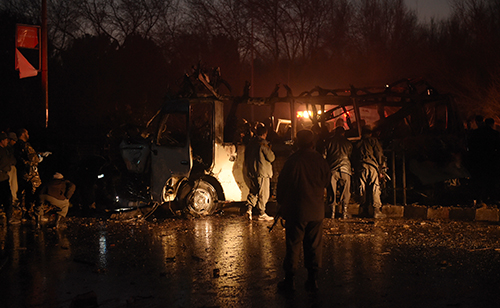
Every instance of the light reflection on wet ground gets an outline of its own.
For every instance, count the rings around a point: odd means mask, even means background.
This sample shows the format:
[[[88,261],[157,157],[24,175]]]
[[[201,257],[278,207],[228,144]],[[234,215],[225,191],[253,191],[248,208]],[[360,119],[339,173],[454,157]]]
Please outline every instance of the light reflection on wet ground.
[[[248,222],[243,217],[228,214],[196,219],[168,219],[162,222],[104,221],[96,219],[72,218],[68,221],[68,228],[57,232],[45,224],[39,232],[30,225],[1,226],[0,233],[3,266],[0,272],[0,289],[1,307],[69,307],[77,296],[94,292],[99,307],[447,307],[497,307],[500,297],[500,226],[496,224],[394,220],[379,221],[354,219],[345,222],[327,219],[324,228],[324,262],[320,280],[321,291],[316,294],[307,294],[303,288],[306,272],[303,268],[296,278],[297,293],[290,299],[276,293],[276,285],[283,277],[281,266],[284,254],[284,230],[278,226],[272,233],[268,233],[269,222]]]

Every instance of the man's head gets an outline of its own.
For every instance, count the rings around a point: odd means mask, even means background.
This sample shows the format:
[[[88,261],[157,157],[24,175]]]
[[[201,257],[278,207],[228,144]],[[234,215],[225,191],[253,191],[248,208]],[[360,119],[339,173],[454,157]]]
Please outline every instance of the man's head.
[[[371,128],[369,127],[371,126],[366,125],[362,127],[362,136],[364,137],[368,137],[372,136],[372,132],[373,133]]]
[[[53,175],[53,179],[60,180],[64,179],[64,177],[61,173],[57,172]]]
[[[484,121],[485,125],[488,127],[493,128],[495,123],[495,120],[492,118],[486,118]]]
[[[310,130],[299,130],[301,131],[297,132],[297,136],[296,143],[297,141],[297,146],[302,149],[305,148],[312,148],[314,145],[314,135],[312,131]]]
[[[8,144],[9,140],[7,134],[3,132],[0,132],[0,146],[2,147],[6,147]]]
[[[335,136],[345,136],[345,129],[342,127],[337,127],[335,130]]]
[[[16,133],[12,132],[9,132],[8,135],[9,139],[9,143],[10,145],[14,145],[17,141],[18,139]]]
[[[257,136],[263,138],[264,140],[267,136],[268,131],[266,127],[263,125],[259,125],[256,129],[256,134]]]
[[[17,135],[18,139],[23,141],[26,142],[29,140],[29,134],[27,129],[23,128],[22,128],[17,131]]]

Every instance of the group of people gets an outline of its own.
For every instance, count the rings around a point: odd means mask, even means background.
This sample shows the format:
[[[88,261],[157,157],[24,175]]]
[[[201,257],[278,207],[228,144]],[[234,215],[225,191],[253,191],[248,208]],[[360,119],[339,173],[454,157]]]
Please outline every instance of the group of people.
[[[333,133],[324,143],[323,155],[328,162],[332,173],[330,191],[328,203],[331,210],[331,217],[334,218],[336,211],[336,206],[339,202],[343,219],[351,218],[348,209],[351,196],[351,183],[355,184],[360,205],[359,216],[364,217],[372,217],[377,219],[386,217],[381,210],[382,205],[381,198],[381,180],[386,162],[382,147],[377,138],[373,136],[373,132],[369,126],[363,126],[361,134],[361,139],[354,144],[346,138],[344,128],[340,126],[335,129]],[[338,188],[340,192],[340,197],[337,193]],[[351,179],[354,175],[354,181]]]
[[[360,206],[360,215],[365,217],[384,218],[382,211],[380,180],[381,171],[385,166],[385,158],[381,145],[368,126],[363,127],[361,139],[354,144],[346,138],[344,128],[340,126],[323,142],[321,148],[316,147],[317,136],[310,130],[302,130],[297,133],[295,144],[297,149],[286,161],[279,175],[276,190],[276,198],[280,207],[279,214],[285,221],[286,237],[286,254],[283,266],[286,278],[277,286],[281,292],[291,292],[295,289],[294,276],[297,270],[301,246],[304,250],[304,262],[309,274],[304,287],[309,291],[316,291],[318,287],[317,282],[318,270],[321,264],[323,218],[325,218],[325,195],[332,212],[330,217],[334,218],[338,198],[344,219],[351,217],[347,210],[351,194],[351,178],[354,174],[361,199]],[[248,142],[245,152],[245,167],[250,181],[246,217],[251,220],[253,212],[257,210],[258,220],[273,220],[274,218],[266,214],[266,207],[270,193],[270,180],[273,174],[272,165],[276,157],[267,138],[268,131],[265,125],[258,125],[255,130],[255,136]],[[341,194],[337,195],[337,187],[340,183]]]
[[[500,198],[497,192],[500,185],[500,177],[498,176],[500,169],[500,132],[495,129],[495,122],[493,118],[485,118],[481,115],[476,115],[475,120],[476,128],[470,131],[467,141],[467,145],[469,153],[469,163],[474,193],[474,198],[480,204],[492,203],[497,202]]]
[[[66,216],[70,205],[69,200],[77,187],[57,171],[48,182],[43,185],[38,169],[38,165],[44,158],[51,154],[50,152],[37,153],[29,142],[29,133],[27,129],[21,128],[16,132],[0,132],[0,210],[9,224],[18,224],[24,221],[32,220],[39,226],[46,211],[53,208],[57,215],[56,226],[60,227],[62,223],[62,218]]]

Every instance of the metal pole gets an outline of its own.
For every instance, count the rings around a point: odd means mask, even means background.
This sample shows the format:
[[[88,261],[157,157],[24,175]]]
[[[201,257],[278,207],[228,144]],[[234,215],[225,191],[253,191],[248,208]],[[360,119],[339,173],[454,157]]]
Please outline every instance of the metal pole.
[[[41,21],[41,80],[42,84],[43,96],[45,108],[45,128],[49,127],[48,126],[49,107],[48,106],[48,67],[47,44],[47,0],[42,0]]]
[[[294,140],[297,130],[297,118],[295,108],[295,100],[292,98],[290,102],[290,109],[291,127],[291,140]]]
[[[253,98],[255,95],[254,90],[255,86],[254,81],[254,31],[253,16],[251,19],[251,63],[251,83],[250,94]],[[252,106],[252,110],[253,112],[253,108]]]
[[[392,152],[392,173],[393,191],[393,204],[395,205],[397,204],[397,200],[396,193],[397,195],[396,178],[396,165],[395,161],[396,157],[394,149]]]
[[[407,201],[406,196],[406,189],[407,191],[406,182],[406,169],[405,158],[405,154],[403,151],[402,156],[402,170],[403,174],[402,178],[403,186],[403,205],[406,205]]]

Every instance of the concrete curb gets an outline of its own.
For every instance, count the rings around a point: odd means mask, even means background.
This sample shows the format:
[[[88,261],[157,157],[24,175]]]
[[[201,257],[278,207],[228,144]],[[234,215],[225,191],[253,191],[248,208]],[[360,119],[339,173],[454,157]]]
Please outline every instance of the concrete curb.
[[[382,212],[387,215],[388,218],[402,218],[413,219],[436,220],[478,221],[491,222],[500,222],[500,209],[491,207],[472,208],[450,207],[444,207],[438,206],[430,207],[419,205],[408,205],[404,206],[400,205],[382,205]],[[244,203],[233,203],[224,206],[222,211],[243,215],[246,209]],[[276,202],[269,202],[267,205],[267,212],[271,215],[276,215],[278,208]],[[351,203],[348,210],[350,214],[355,216],[359,214],[359,204],[355,204]]]
[[[472,208],[450,207],[430,207],[414,205],[400,206],[388,205],[382,207],[382,210],[388,217],[418,219],[439,220],[447,220],[445,219],[461,221],[478,221],[499,222],[499,209],[490,207]],[[393,207],[397,207],[401,208],[397,214],[394,214]],[[403,211],[403,215],[399,214]]]

